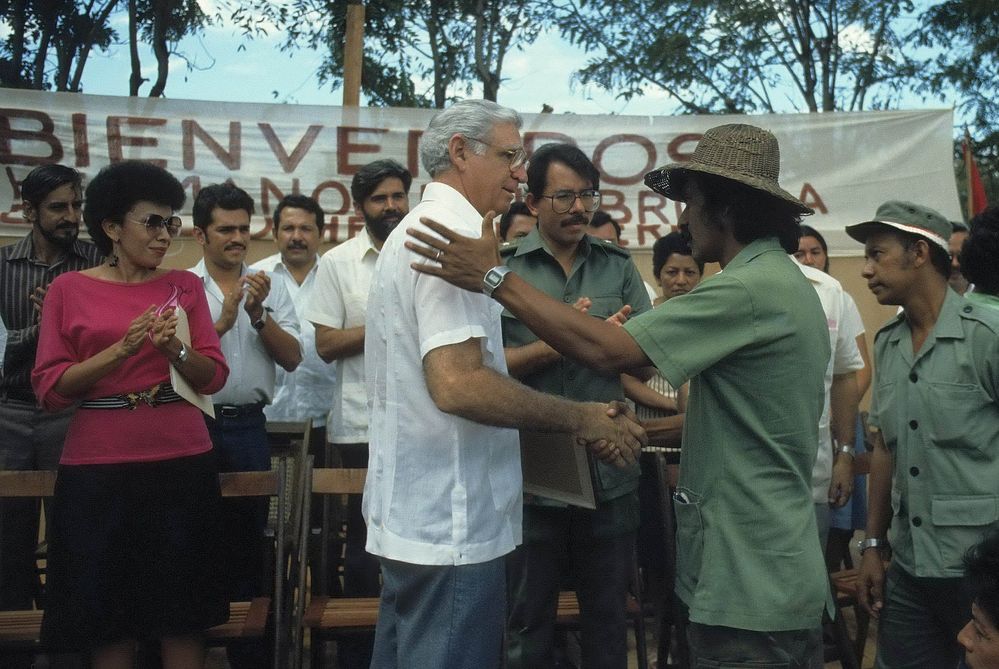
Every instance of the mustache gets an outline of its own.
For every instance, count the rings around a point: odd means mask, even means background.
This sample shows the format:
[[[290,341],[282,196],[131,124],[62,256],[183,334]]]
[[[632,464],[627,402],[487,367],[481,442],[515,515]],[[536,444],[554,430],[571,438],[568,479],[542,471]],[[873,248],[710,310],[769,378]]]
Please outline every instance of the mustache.
[[[306,243],[297,241],[289,242],[288,247],[290,249],[307,250],[308,247]]]
[[[587,221],[586,217],[581,214],[574,214],[560,224],[563,228],[571,225],[580,225],[587,226]]]
[[[238,249],[246,250],[245,245],[238,243],[231,243],[224,246],[223,250],[227,250]]]

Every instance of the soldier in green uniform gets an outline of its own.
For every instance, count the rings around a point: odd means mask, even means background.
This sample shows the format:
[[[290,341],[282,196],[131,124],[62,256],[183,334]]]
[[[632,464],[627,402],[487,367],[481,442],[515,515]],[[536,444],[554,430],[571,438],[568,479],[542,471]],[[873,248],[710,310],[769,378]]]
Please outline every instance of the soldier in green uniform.
[[[593,469],[597,509],[590,510],[530,495],[525,498],[522,545],[507,558],[509,600],[506,666],[512,669],[553,666],[553,643],[558,594],[565,575],[570,575],[579,599],[581,612],[581,648],[587,667],[622,667],[627,661],[625,604],[639,515],[637,492],[640,470],[637,462],[623,469],[595,461]],[[629,304],[635,314],[651,309],[643,282],[628,252],[615,245],[587,234],[587,224],[600,203],[599,172],[581,150],[569,144],[547,144],[533,154],[527,174],[527,205],[539,223],[528,235],[500,248],[506,266],[551,298],[586,309],[590,316],[605,319]],[[536,390],[582,401],[625,400],[619,374],[602,374],[557,353],[506,310],[502,320],[509,374]]]
[[[950,257],[947,244],[952,225],[937,211],[908,202],[892,201],[881,204],[873,220],[847,227],[849,235],[865,244],[864,278],[880,304],[903,306],[903,311],[878,331],[875,340],[875,375],[869,423],[881,432],[871,459],[870,501],[860,574],[861,602],[879,620],[877,668],[914,667],[930,669],[956,666],[961,652],[955,638],[970,616],[970,600],[961,587],[962,556],[990,528],[999,523],[999,311],[968,302],[949,287]],[[893,559],[886,576],[881,557],[889,526]]]
[[[432,224],[438,238],[410,229],[409,249],[439,262],[418,267],[469,290],[484,290],[557,351],[607,375],[654,364],[674,388],[691,379],[677,496],[677,593],[689,608],[692,666],[803,667],[820,641],[811,630],[818,628],[824,604],[830,605],[827,577],[819,544],[810,488],[830,345],[825,318],[816,292],[786,254],[797,250],[801,216],[812,211],[778,184],[779,152],[777,139],[768,131],[740,123],[708,129],[688,162],[664,166],[646,175],[645,184],[669,198],[687,203],[680,224],[689,229],[695,260],[720,263],[723,270],[661,308],[634,317],[622,328],[585,316],[535,289],[516,272],[496,273],[497,255],[490,220],[483,221],[483,239],[470,239]]]

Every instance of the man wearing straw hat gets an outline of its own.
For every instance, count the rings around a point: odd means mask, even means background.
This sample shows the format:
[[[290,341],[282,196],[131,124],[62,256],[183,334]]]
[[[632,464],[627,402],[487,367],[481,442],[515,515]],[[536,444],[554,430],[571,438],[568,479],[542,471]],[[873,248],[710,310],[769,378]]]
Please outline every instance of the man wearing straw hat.
[[[649,311],[618,327],[584,315],[536,291],[514,273],[500,270],[490,220],[483,220],[482,239],[465,238],[424,220],[443,240],[411,229],[407,232],[426,247],[409,241],[409,248],[438,262],[417,267],[471,291],[485,291],[558,351],[608,375],[654,364],[675,388],[691,379],[676,500],[677,528],[677,592],[689,610],[692,666],[719,666],[804,667],[819,640],[814,633],[828,598],[828,587],[811,498],[810,480],[823,401],[823,378],[830,351],[826,322],[817,294],[787,255],[797,248],[800,217],[812,211],[778,185],[779,147],[773,134],[750,125],[732,124],[707,130],[689,162],[667,165],[646,175],[645,183],[655,191],[687,204],[680,223],[690,233],[695,260],[720,263],[724,271],[702,282],[691,292],[670,301],[670,308]]]
[[[869,422],[880,431],[871,459],[870,500],[859,578],[861,604],[879,620],[876,667],[955,667],[961,655],[956,636],[971,614],[971,600],[961,586],[963,554],[991,527],[999,527],[999,312],[967,301],[947,286],[951,268],[948,244],[952,224],[934,210],[910,202],[892,201],[881,204],[872,220],[846,227],[848,235],[865,244],[864,278],[880,304],[903,306],[903,311],[878,331],[875,339],[874,390]],[[892,562],[886,575],[882,561],[889,523],[891,527]]]

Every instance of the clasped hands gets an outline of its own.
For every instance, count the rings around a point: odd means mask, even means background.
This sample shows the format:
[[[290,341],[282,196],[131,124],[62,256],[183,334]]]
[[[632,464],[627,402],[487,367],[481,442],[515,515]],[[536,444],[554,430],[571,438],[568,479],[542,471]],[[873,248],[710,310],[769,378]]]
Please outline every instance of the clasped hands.
[[[159,310],[156,305],[151,305],[131,322],[127,330],[120,341],[119,345],[124,357],[134,356],[141,348],[146,338],[152,343],[154,347],[169,358],[173,357],[179,352],[180,344],[171,345],[175,338],[178,321],[178,316],[174,307]]]
[[[649,442],[645,431],[628,405],[620,401],[613,401],[607,404],[587,403],[584,410],[585,418],[575,432],[578,444],[586,447],[594,456],[603,461],[623,468],[636,462],[643,446]]]

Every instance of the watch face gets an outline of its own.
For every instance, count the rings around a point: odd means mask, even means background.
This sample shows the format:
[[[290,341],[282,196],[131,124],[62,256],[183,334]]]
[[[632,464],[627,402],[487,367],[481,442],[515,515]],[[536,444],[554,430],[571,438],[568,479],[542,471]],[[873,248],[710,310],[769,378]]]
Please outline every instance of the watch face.
[[[484,278],[485,283],[493,287],[497,286],[503,275],[495,269],[490,269],[487,273]]]

